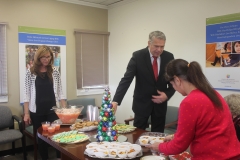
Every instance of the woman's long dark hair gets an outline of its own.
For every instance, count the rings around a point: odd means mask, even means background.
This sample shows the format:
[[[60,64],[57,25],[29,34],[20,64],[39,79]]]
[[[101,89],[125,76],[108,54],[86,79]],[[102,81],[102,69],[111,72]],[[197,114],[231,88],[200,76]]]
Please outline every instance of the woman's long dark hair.
[[[232,49],[232,53],[237,53],[235,50],[235,46],[236,44],[240,44],[240,41],[235,41],[234,43],[233,41]]]
[[[196,88],[200,90],[207,95],[217,108],[223,108],[221,101],[218,97],[215,91],[212,87],[203,73],[201,68],[198,62],[194,61],[190,63],[189,64],[186,60],[180,59],[176,59],[171,61],[167,64],[166,69],[165,79],[168,81],[172,81],[174,79],[174,75],[175,76],[179,77],[193,84]]]

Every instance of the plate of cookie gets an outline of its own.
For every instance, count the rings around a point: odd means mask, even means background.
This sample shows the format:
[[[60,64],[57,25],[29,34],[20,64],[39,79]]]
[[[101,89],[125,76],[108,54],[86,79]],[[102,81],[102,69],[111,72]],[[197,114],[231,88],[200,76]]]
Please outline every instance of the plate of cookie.
[[[53,122],[60,123],[62,125],[70,125],[72,124],[68,124],[62,123],[63,122],[59,119],[58,119]],[[76,119],[75,123],[80,122],[84,121],[81,119]]]
[[[80,132],[91,131],[97,129],[98,123],[98,121],[83,121],[81,122],[77,122],[70,126],[70,129],[73,130],[82,131]]]
[[[67,144],[71,144],[83,142],[88,140],[89,138],[89,136],[83,133],[79,133],[78,131],[66,131],[68,132],[63,132],[56,134],[55,134],[51,137],[50,137],[52,141],[59,143]]]

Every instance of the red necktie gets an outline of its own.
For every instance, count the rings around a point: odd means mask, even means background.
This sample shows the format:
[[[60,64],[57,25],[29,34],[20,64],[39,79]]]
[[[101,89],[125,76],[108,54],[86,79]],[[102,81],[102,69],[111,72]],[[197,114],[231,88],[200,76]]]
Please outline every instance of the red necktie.
[[[153,64],[152,65],[155,79],[157,82],[158,76],[158,68],[157,57],[154,57],[153,55],[154,61],[153,59]]]

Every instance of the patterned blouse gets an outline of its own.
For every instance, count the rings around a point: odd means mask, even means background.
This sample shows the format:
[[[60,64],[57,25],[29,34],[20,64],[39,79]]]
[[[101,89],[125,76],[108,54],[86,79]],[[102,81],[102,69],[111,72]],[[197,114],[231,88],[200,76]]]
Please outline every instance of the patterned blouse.
[[[26,72],[25,79],[24,96],[24,102],[29,102],[29,110],[34,113],[36,113],[36,92],[35,81],[37,76],[33,74],[32,75],[29,69]],[[59,71],[57,71],[54,67],[53,69],[53,74],[52,72],[53,80],[53,87],[56,100],[57,105],[59,105],[59,100],[64,99],[65,99],[65,95],[64,97],[62,90],[61,77]]]

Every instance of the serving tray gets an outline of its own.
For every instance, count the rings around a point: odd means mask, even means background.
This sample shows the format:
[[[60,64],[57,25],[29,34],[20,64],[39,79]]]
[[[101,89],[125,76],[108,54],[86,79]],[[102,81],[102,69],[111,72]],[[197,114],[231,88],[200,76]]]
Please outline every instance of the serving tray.
[[[63,122],[59,119],[55,120],[54,122],[60,123],[62,125],[73,125],[71,124],[67,124],[61,123]],[[82,122],[84,120],[80,119],[75,119],[77,120],[73,123],[79,122]]]
[[[106,159],[134,159],[134,158],[143,156],[143,154],[141,150],[136,156],[131,158],[129,157],[124,158],[116,157],[114,158],[106,156],[107,157],[100,158],[102,157],[97,157],[94,155],[90,155],[85,151],[84,150],[84,154],[88,156],[93,158]]]
[[[137,128],[131,125],[121,124],[116,124],[116,126],[115,126],[118,131],[118,133],[123,134],[124,133],[128,133],[133,131]]]
[[[64,144],[74,144],[82,142],[89,140],[89,135],[82,133],[78,133],[76,134],[83,135],[85,136],[85,138],[82,138],[82,139],[69,142],[65,142],[57,141],[53,139],[54,137],[55,136],[59,134],[62,134],[63,132],[61,133],[59,133],[54,135],[50,137],[49,138],[53,141],[57,143]],[[73,135],[70,134],[68,135],[62,137],[69,137]],[[71,131],[69,131],[67,132],[64,133],[67,133]]]
[[[165,137],[169,134],[157,132],[145,132],[141,134],[135,143],[136,144],[138,144],[142,146],[144,145],[141,145],[139,140],[140,138],[140,137],[144,136],[157,137]],[[150,143],[146,144],[147,145]]]

